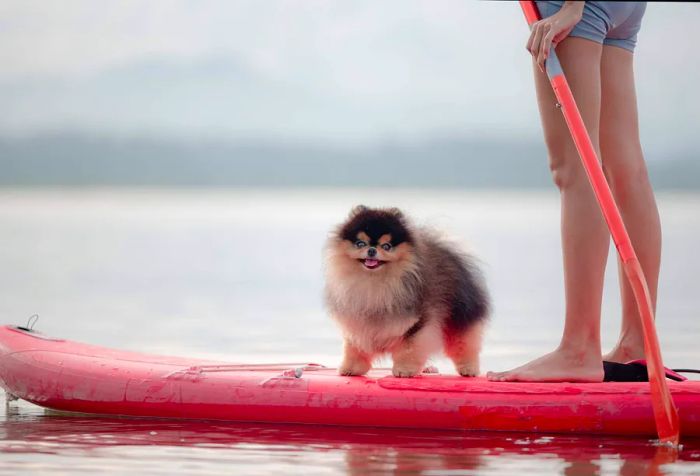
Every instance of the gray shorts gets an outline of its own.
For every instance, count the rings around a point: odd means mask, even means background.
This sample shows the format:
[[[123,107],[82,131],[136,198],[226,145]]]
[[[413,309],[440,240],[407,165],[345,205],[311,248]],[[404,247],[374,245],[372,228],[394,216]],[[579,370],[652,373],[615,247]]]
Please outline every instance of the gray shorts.
[[[581,20],[570,32],[569,36],[584,38],[605,45],[620,47],[633,52],[637,41],[637,36],[646,7],[646,2],[621,2],[599,1],[586,1]],[[550,17],[561,8],[563,1],[536,1],[542,18]]]

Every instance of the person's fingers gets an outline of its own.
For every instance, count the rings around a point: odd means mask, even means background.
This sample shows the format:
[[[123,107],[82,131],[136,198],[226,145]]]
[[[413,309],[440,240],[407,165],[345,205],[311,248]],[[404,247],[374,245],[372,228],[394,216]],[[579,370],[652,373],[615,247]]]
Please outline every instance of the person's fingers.
[[[539,51],[541,41],[544,35],[549,27],[548,21],[542,20],[538,24],[534,30],[532,36],[532,42],[530,50],[531,53],[535,59]]]
[[[542,41],[537,61],[543,71],[545,67],[545,60],[548,58],[552,42],[555,35],[553,34],[554,30],[550,29],[544,37]]]
[[[540,23],[537,27],[534,33],[533,37],[533,41],[531,47],[531,53],[534,59],[538,60],[537,59],[540,50],[541,44],[545,31],[548,27],[548,24]],[[543,70],[542,66],[540,66],[540,69]]]
[[[541,26],[541,22],[537,22],[532,26],[530,37],[527,44],[526,48],[530,54],[534,54],[535,48],[537,47],[536,43]]]
[[[542,21],[538,21],[534,23],[533,23],[530,31],[530,35],[526,44],[526,50],[532,54],[532,48],[533,42],[538,26],[541,22]]]

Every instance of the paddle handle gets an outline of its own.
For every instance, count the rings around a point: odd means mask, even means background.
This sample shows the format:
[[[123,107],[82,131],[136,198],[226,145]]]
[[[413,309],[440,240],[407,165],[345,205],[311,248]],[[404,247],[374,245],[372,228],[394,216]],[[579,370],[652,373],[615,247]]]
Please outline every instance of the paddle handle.
[[[546,71],[574,142],[622,262],[625,274],[632,288],[640,316],[644,335],[645,348],[651,391],[652,402],[659,438],[662,442],[677,445],[679,440],[679,423],[677,411],[666,382],[659,344],[654,322],[654,313],[647,282],[602,168],[554,49],[552,48],[545,64]],[[521,0],[520,4],[529,25],[539,20],[540,16],[535,2],[530,0]]]

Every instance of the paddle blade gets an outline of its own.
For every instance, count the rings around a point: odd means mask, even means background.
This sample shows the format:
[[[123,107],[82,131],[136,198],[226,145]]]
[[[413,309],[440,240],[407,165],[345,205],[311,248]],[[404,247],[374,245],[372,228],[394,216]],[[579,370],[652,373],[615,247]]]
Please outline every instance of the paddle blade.
[[[647,366],[651,391],[652,404],[660,441],[677,446],[679,441],[679,417],[668,388],[657,335],[654,322],[653,308],[646,280],[640,264],[635,256],[627,261],[623,261],[623,267],[634,294],[641,320],[645,342],[645,352],[647,359]]]

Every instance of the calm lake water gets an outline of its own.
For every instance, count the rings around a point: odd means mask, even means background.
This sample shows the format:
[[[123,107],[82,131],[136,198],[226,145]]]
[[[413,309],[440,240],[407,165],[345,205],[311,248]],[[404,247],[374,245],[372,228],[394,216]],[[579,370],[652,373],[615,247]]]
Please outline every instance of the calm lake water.
[[[251,362],[312,361],[334,366],[340,358],[340,337],[322,308],[322,246],[328,232],[356,204],[401,206],[419,223],[434,225],[468,245],[481,259],[495,305],[485,342],[482,370],[510,368],[555,347],[562,329],[563,293],[558,224],[558,200],[556,192],[445,192],[414,190],[274,190],[217,191],[205,190],[85,190],[0,190],[0,313],[3,323],[24,324],[32,313],[41,315],[36,329],[54,336],[137,351]],[[29,403],[15,402],[0,408],[0,474],[74,474],[82,471],[142,474],[268,474],[272,473],[341,474],[510,474],[521,472],[536,474],[700,474],[700,441],[688,440],[677,459],[662,453],[649,440],[545,435],[402,431],[81,418],[49,414]],[[700,289],[699,280],[700,194],[658,194],[664,233],[663,260],[658,310],[658,326],[665,362],[672,367],[700,367]],[[614,343],[620,323],[615,262],[610,259],[603,308],[603,338],[606,349]],[[452,371],[448,362],[438,357],[434,363],[444,372]]]

